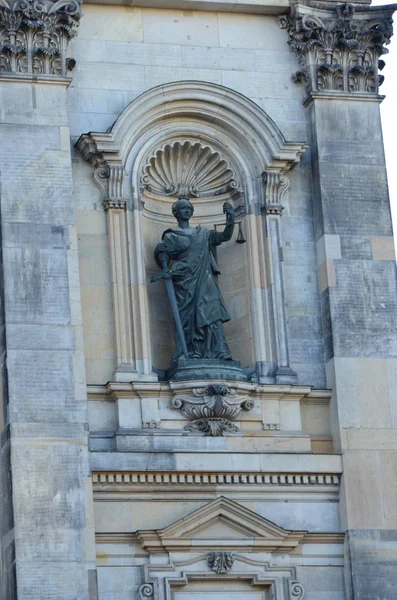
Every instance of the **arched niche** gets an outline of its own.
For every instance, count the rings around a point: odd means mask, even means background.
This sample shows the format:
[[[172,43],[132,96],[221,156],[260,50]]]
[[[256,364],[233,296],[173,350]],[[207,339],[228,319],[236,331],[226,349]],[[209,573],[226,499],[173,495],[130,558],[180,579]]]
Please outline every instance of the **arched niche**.
[[[227,198],[238,210],[247,241],[243,250],[231,242],[220,250],[219,259],[223,272],[220,287],[225,296],[232,296],[234,286],[245,299],[246,307],[241,310],[247,322],[240,341],[240,352],[235,350],[238,344],[238,326],[234,332],[232,322],[226,330],[227,335],[236,339],[232,345],[236,358],[243,358],[243,367],[249,362],[258,379],[269,382],[289,377],[287,326],[281,265],[279,261],[281,198],[289,186],[285,173],[298,163],[305,148],[303,143],[287,142],[275,124],[261,108],[242,95],[221,86],[204,82],[184,81],[163,85],[147,91],[131,103],[121,114],[109,132],[82,134],[76,146],[95,168],[94,178],[104,192],[104,206],[108,213],[109,233],[118,363],[115,375],[115,380],[149,379],[153,378],[153,348],[168,340],[170,355],[173,341],[169,340],[170,314],[165,315],[167,323],[156,341],[156,325],[167,302],[164,296],[148,299],[156,293],[150,289],[149,274],[155,268],[151,254],[163,230],[173,224],[171,204],[190,181],[178,180],[178,174],[170,177],[162,191],[158,176],[157,187],[147,181],[149,170],[167,147],[169,152],[179,144],[190,143],[190,149],[206,148],[227,165],[231,173],[229,185],[222,189],[222,182],[213,183],[200,191],[194,202],[196,208],[195,221],[207,226],[223,222],[222,205]],[[160,358],[164,367],[168,351]],[[189,193],[194,196],[194,180]],[[233,262],[239,266],[233,271]]]
[[[172,204],[182,195],[188,196],[195,209],[191,225],[222,230],[226,221],[222,206],[229,201],[235,208],[238,222],[244,220],[244,201],[238,165],[225,147],[201,133],[199,137],[193,133],[189,136],[167,136],[167,140],[149,151],[142,161],[141,174],[141,194],[143,246],[147,280],[158,271],[152,251],[165,229],[175,227],[176,223],[172,213]],[[225,332],[234,358],[245,364],[253,364],[252,343],[252,325],[248,273],[246,267],[248,258],[245,246],[235,244],[239,230],[236,226],[232,241],[217,248],[217,260],[221,273],[217,279],[232,320],[225,325]],[[159,281],[148,287],[153,366],[163,371],[168,368],[173,350],[173,318],[163,282]]]

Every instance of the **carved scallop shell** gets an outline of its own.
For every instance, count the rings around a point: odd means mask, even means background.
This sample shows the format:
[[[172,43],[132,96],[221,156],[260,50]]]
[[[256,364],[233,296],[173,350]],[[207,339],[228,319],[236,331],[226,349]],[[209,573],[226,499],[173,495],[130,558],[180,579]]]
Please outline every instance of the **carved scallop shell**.
[[[145,166],[141,182],[143,188],[157,195],[168,196],[178,196],[185,195],[193,197],[205,196],[204,197],[219,195],[226,193],[237,187],[234,173],[228,164],[217,151],[198,142],[194,143],[189,141],[181,142],[177,141],[156,151]]]

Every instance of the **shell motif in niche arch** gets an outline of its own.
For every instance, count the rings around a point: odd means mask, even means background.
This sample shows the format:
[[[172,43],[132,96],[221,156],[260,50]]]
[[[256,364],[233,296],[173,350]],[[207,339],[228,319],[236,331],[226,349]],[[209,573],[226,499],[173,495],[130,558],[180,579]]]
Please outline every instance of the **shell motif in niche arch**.
[[[234,191],[238,186],[234,173],[227,161],[223,159],[220,153],[210,147],[199,142],[175,141],[174,143],[165,145],[151,156],[144,168],[141,182],[142,188],[153,194],[161,196],[179,196],[186,195],[190,197],[208,197],[221,195]]]

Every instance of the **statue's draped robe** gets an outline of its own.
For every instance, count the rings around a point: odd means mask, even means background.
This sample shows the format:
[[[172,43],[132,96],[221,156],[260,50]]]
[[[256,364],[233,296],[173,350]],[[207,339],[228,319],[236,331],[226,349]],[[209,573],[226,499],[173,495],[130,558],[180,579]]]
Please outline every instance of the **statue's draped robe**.
[[[156,247],[155,254],[156,260],[160,267],[159,253],[165,249],[169,259],[176,261],[171,268],[173,282],[189,355],[190,358],[200,358],[230,360],[231,354],[224,337],[222,323],[231,320],[217,284],[216,276],[219,272],[214,255],[214,247],[221,244],[223,240],[222,233],[198,227],[196,228],[166,230],[162,237],[163,244]],[[173,360],[182,356],[182,349],[179,337],[175,332],[175,339],[176,345]]]

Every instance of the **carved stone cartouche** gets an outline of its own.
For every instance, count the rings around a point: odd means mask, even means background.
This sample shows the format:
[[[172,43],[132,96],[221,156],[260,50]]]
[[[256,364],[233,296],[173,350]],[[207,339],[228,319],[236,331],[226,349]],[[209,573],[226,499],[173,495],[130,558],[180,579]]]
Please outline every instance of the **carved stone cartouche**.
[[[235,559],[233,553],[229,552],[211,552],[207,557],[207,563],[214,572],[218,574],[227,574],[231,569],[233,565]]]
[[[75,36],[81,14],[81,0],[1,0],[0,5],[0,72],[24,75],[49,75],[66,76],[68,70],[72,69],[75,64],[74,60],[66,57],[66,47],[69,40]]]
[[[210,436],[221,436],[228,432],[239,432],[238,426],[232,421],[238,417],[242,411],[251,411],[255,403],[245,395],[238,395],[235,389],[232,389],[224,385],[214,384],[203,388],[196,388],[191,390],[191,394],[178,394],[171,401],[172,408],[181,410],[182,414],[191,421],[183,429],[190,431],[197,431]]]
[[[388,52],[384,45],[389,43],[392,35],[392,16],[379,16],[365,7],[356,7],[348,3],[337,4],[334,10],[330,4],[324,4],[325,9],[318,4],[311,9],[301,6],[295,7],[292,16],[289,20],[284,17],[280,20],[280,26],[288,29],[290,46],[297,58],[301,68],[294,76],[295,80],[304,82],[308,92],[334,91],[348,93],[360,92],[376,94],[383,80],[382,76],[378,75],[378,69],[383,69],[384,63],[379,60],[381,55]]]

